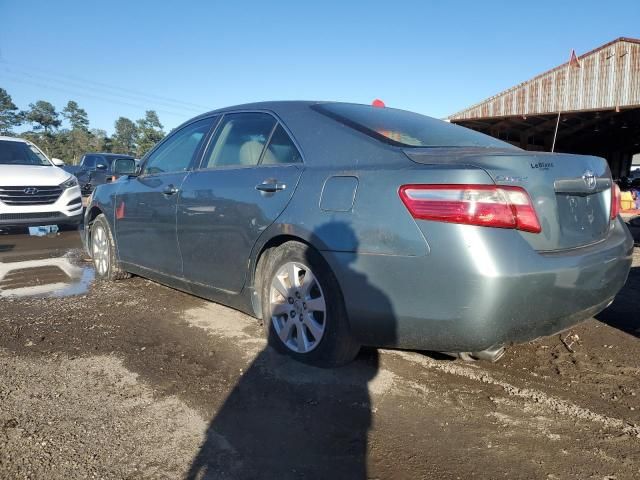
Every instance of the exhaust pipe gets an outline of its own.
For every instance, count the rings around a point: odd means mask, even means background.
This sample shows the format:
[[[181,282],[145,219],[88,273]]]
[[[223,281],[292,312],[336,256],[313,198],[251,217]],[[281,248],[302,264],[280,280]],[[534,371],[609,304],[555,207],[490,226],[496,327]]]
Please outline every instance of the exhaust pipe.
[[[478,352],[472,352],[471,355],[479,360],[485,360],[489,361],[493,363],[499,361],[505,353],[507,349],[503,346],[497,346]]]
[[[460,352],[451,353],[449,354],[466,361],[473,361],[480,360],[489,361],[493,363],[498,361],[505,354],[506,350],[505,346],[499,345],[501,346],[495,346],[481,351],[475,352]]]

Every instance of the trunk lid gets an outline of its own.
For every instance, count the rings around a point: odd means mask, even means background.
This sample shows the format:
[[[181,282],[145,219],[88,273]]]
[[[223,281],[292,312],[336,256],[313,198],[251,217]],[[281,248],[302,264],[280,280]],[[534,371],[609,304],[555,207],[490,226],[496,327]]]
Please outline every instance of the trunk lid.
[[[568,154],[556,154],[506,149],[468,148],[432,148],[428,149],[406,149],[405,153],[413,161],[421,164],[468,165],[481,168],[489,174],[496,184],[502,185],[521,186],[529,193],[543,231],[538,234],[519,232],[533,248],[539,251],[563,250],[593,244],[606,238],[610,227],[611,190],[612,182],[607,162],[599,157]]]

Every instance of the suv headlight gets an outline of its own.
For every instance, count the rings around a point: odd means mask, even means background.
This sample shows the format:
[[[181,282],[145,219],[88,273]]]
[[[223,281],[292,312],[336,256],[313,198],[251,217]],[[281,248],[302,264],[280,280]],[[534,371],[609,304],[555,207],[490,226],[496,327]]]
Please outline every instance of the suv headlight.
[[[78,181],[75,176],[71,176],[71,177],[60,185],[63,189],[68,189],[79,185]]]

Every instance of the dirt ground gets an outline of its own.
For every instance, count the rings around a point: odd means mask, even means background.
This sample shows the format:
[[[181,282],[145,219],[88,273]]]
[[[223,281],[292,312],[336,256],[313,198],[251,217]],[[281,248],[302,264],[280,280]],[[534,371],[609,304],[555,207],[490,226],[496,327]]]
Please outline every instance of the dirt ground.
[[[461,362],[437,353],[365,349],[351,366],[324,371],[292,362],[266,348],[258,321],[235,311],[136,277],[116,283],[95,282],[90,264],[83,261],[77,232],[64,232],[51,238],[0,233],[0,479],[148,478],[287,478],[375,479],[466,478],[621,479],[640,478],[640,248],[636,248],[633,268],[624,290],[606,311],[563,334],[510,348],[497,364]]]

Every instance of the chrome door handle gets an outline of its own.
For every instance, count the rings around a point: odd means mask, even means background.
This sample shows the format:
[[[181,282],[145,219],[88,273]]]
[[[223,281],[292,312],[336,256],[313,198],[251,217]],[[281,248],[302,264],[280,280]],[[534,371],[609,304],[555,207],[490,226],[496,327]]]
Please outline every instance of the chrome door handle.
[[[162,193],[165,195],[173,195],[179,192],[179,189],[173,185],[169,184],[171,185],[166,186]]]
[[[286,189],[286,184],[275,182],[264,182],[255,186],[256,190],[267,193],[274,193]]]

